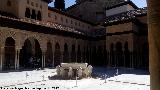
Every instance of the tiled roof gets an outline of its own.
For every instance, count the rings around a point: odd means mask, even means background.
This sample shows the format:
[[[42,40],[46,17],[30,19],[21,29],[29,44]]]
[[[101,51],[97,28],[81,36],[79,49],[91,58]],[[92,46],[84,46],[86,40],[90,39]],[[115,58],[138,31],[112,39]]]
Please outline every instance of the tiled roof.
[[[21,22],[28,23],[35,25],[38,25],[51,28],[60,30],[68,32],[70,32],[78,34],[84,35],[84,33],[79,31],[80,30],[77,30],[74,28],[69,27],[62,25],[50,22],[45,22],[36,20],[26,19],[21,19],[12,17],[4,16],[1,14],[0,13],[0,18],[5,18],[10,20],[15,21]]]
[[[113,9],[111,8],[119,7],[125,5],[130,4],[133,8],[138,9],[138,8],[132,1],[128,0],[126,1],[122,1],[118,3],[116,3],[110,6],[106,7],[106,10]]]
[[[106,19],[104,23],[107,24],[108,24],[112,23],[126,20],[133,19],[138,16],[147,15],[147,8],[145,7],[146,8],[141,8],[133,10],[132,10],[125,12],[110,16],[106,17]]]

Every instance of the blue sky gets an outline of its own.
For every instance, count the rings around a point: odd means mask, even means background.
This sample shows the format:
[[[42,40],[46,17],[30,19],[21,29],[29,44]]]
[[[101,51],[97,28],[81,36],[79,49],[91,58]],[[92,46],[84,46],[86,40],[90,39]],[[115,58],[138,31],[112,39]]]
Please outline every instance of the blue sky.
[[[147,6],[146,1],[147,0],[130,0],[133,1],[138,7],[143,8],[141,7],[146,7]],[[75,0],[65,0],[66,6],[67,7],[71,6],[71,5],[75,4]],[[49,6],[54,6],[54,3],[50,3]],[[53,1],[54,1],[55,0],[53,0]]]

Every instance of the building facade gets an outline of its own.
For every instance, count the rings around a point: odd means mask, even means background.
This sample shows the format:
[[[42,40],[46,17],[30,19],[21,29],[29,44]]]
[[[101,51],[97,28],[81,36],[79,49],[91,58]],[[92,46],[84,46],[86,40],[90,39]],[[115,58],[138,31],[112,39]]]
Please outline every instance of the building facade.
[[[148,59],[145,59],[146,62],[140,61],[142,63],[133,63],[139,61],[140,57],[141,55],[137,53],[136,59],[133,59],[133,53],[138,50],[142,51],[141,47],[146,50],[146,48],[142,46],[147,43],[146,39],[147,34],[144,34],[146,26],[146,15],[139,11],[139,15],[136,14],[136,18],[129,19],[125,20],[120,20],[112,22],[115,17],[120,17],[122,12],[114,13],[107,16],[106,12],[108,13],[112,11],[111,9],[117,8],[121,6],[128,5],[127,7],[132,6],[131,9],[124,10],[123,12],[128,12],[132,10],[140,10],[129,4],[120,4],[120,6],[116,5],[122,1],[120,0],[113,4],[114,7],[110,8],[104,8],[106,4],[112,2],[108,0],[92,0],[89,1],[77,0],[77,3],[75,7],[71,7],[72,9],[79,10],[83,12],[86,10],[88,11],[85,15],[79,16],[79,14],[71,15],[71,12],[74,12],[74,10],[62,11],[52,7],[48,7],[48,3],[53,2],[50,0],[0,0],[0,48],[0,70],[21,69],[43,67],[54,67],[58,65],[63,62],[82,62],[91,64],[94,66],[99,66],[128,67],[132,68],[137,67],[143,67],[144,63],[146,63]],[[92,16],[89,9],[90,7],[83,7],[87,5],[83,5],[84,2],[90,3],[91,7],[97,4],[97,8],[92,11],[103,13],[101,20],[97,20],[96,17]],[[124,53],[130,51],[131,54],[125,56],[125,54],[121,55],[117,53],[121,53],[121,51]],[[132,31],[140,33],[141,34],[132,33]],[[102,4],[103,7],[98,7]],[[115,59],[115,57],[119,58],[121,59]],[[134,66],[139,64],[140,66]],[[78,9],[80,7],[83,9]],[[122,60],[123,62],[119,64]],[[82,17],[85,16],[85,18]]]

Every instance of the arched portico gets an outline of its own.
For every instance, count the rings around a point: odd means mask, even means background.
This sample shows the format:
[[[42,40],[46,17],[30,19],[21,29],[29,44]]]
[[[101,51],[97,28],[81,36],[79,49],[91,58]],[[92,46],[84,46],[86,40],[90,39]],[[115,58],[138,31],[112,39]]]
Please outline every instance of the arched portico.
[[[77,62],[76,57],[76,49],[75,51],[76,47],[75,49],[75,44],[72,44],[72,48],[71,55],[71,62]]]
[[[55,46],[54,59],[54,66],[60,65],[61,61],[61,49],[60,51],[61,48],[58,42],[55,44]]]
[[[5,56],[4,54],[5,58],[4,56],[3,66],[4,68],[2,69],[6,70],[5,69],[9,70],[7,69],[12,69],[16,68],[15,65],[15,60],[16,62],[15,57],[15,41],[12,37],[8,37],[7,39],[6,37],[5,45],[4,50],[5,48]]]
[[[79,44],[78,46],[77,57],[77,61],[78,63],[82,62],[81,59],[81,48]]]
[[[69,57],[68,44],[66,43],[65,42],[64,46],[63,59],[64,64],[65,63],[69,63]]]
[[[45,62],[45,67],[52,67],[53,65],[53,51],[52,44],[53,43],[49,42],[48,41],[47,46],[46,54],[45,57],[46,55],[45,59],[46,57]]]
[[[37,39],[33,38],[29,38],[25,40],[24,45],[23,45],[21,50],[20,51],[20,59],[19,64],[20,62],[20,68],[38,68],[42,67],[42,52],[40,46],[40,45]]]

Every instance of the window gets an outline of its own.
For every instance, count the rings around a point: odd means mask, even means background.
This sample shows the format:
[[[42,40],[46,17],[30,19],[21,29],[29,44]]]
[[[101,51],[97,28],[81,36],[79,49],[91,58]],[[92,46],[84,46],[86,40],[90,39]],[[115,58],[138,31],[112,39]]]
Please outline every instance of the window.
[[[11,1],[9,0],[7,2],[7,6],[11,6]]]
[[[28,8],[26,8],[25,15],[25,17],[30,18],[30,9]]]
[[[36,19],[41,21],[42,17],[41,18],[41,13],[42,12],[38,11],[37,17],[38,18]]]
[[[32,12],[31,19],[35,19],[36,21],[36,12],[33,8]]]

